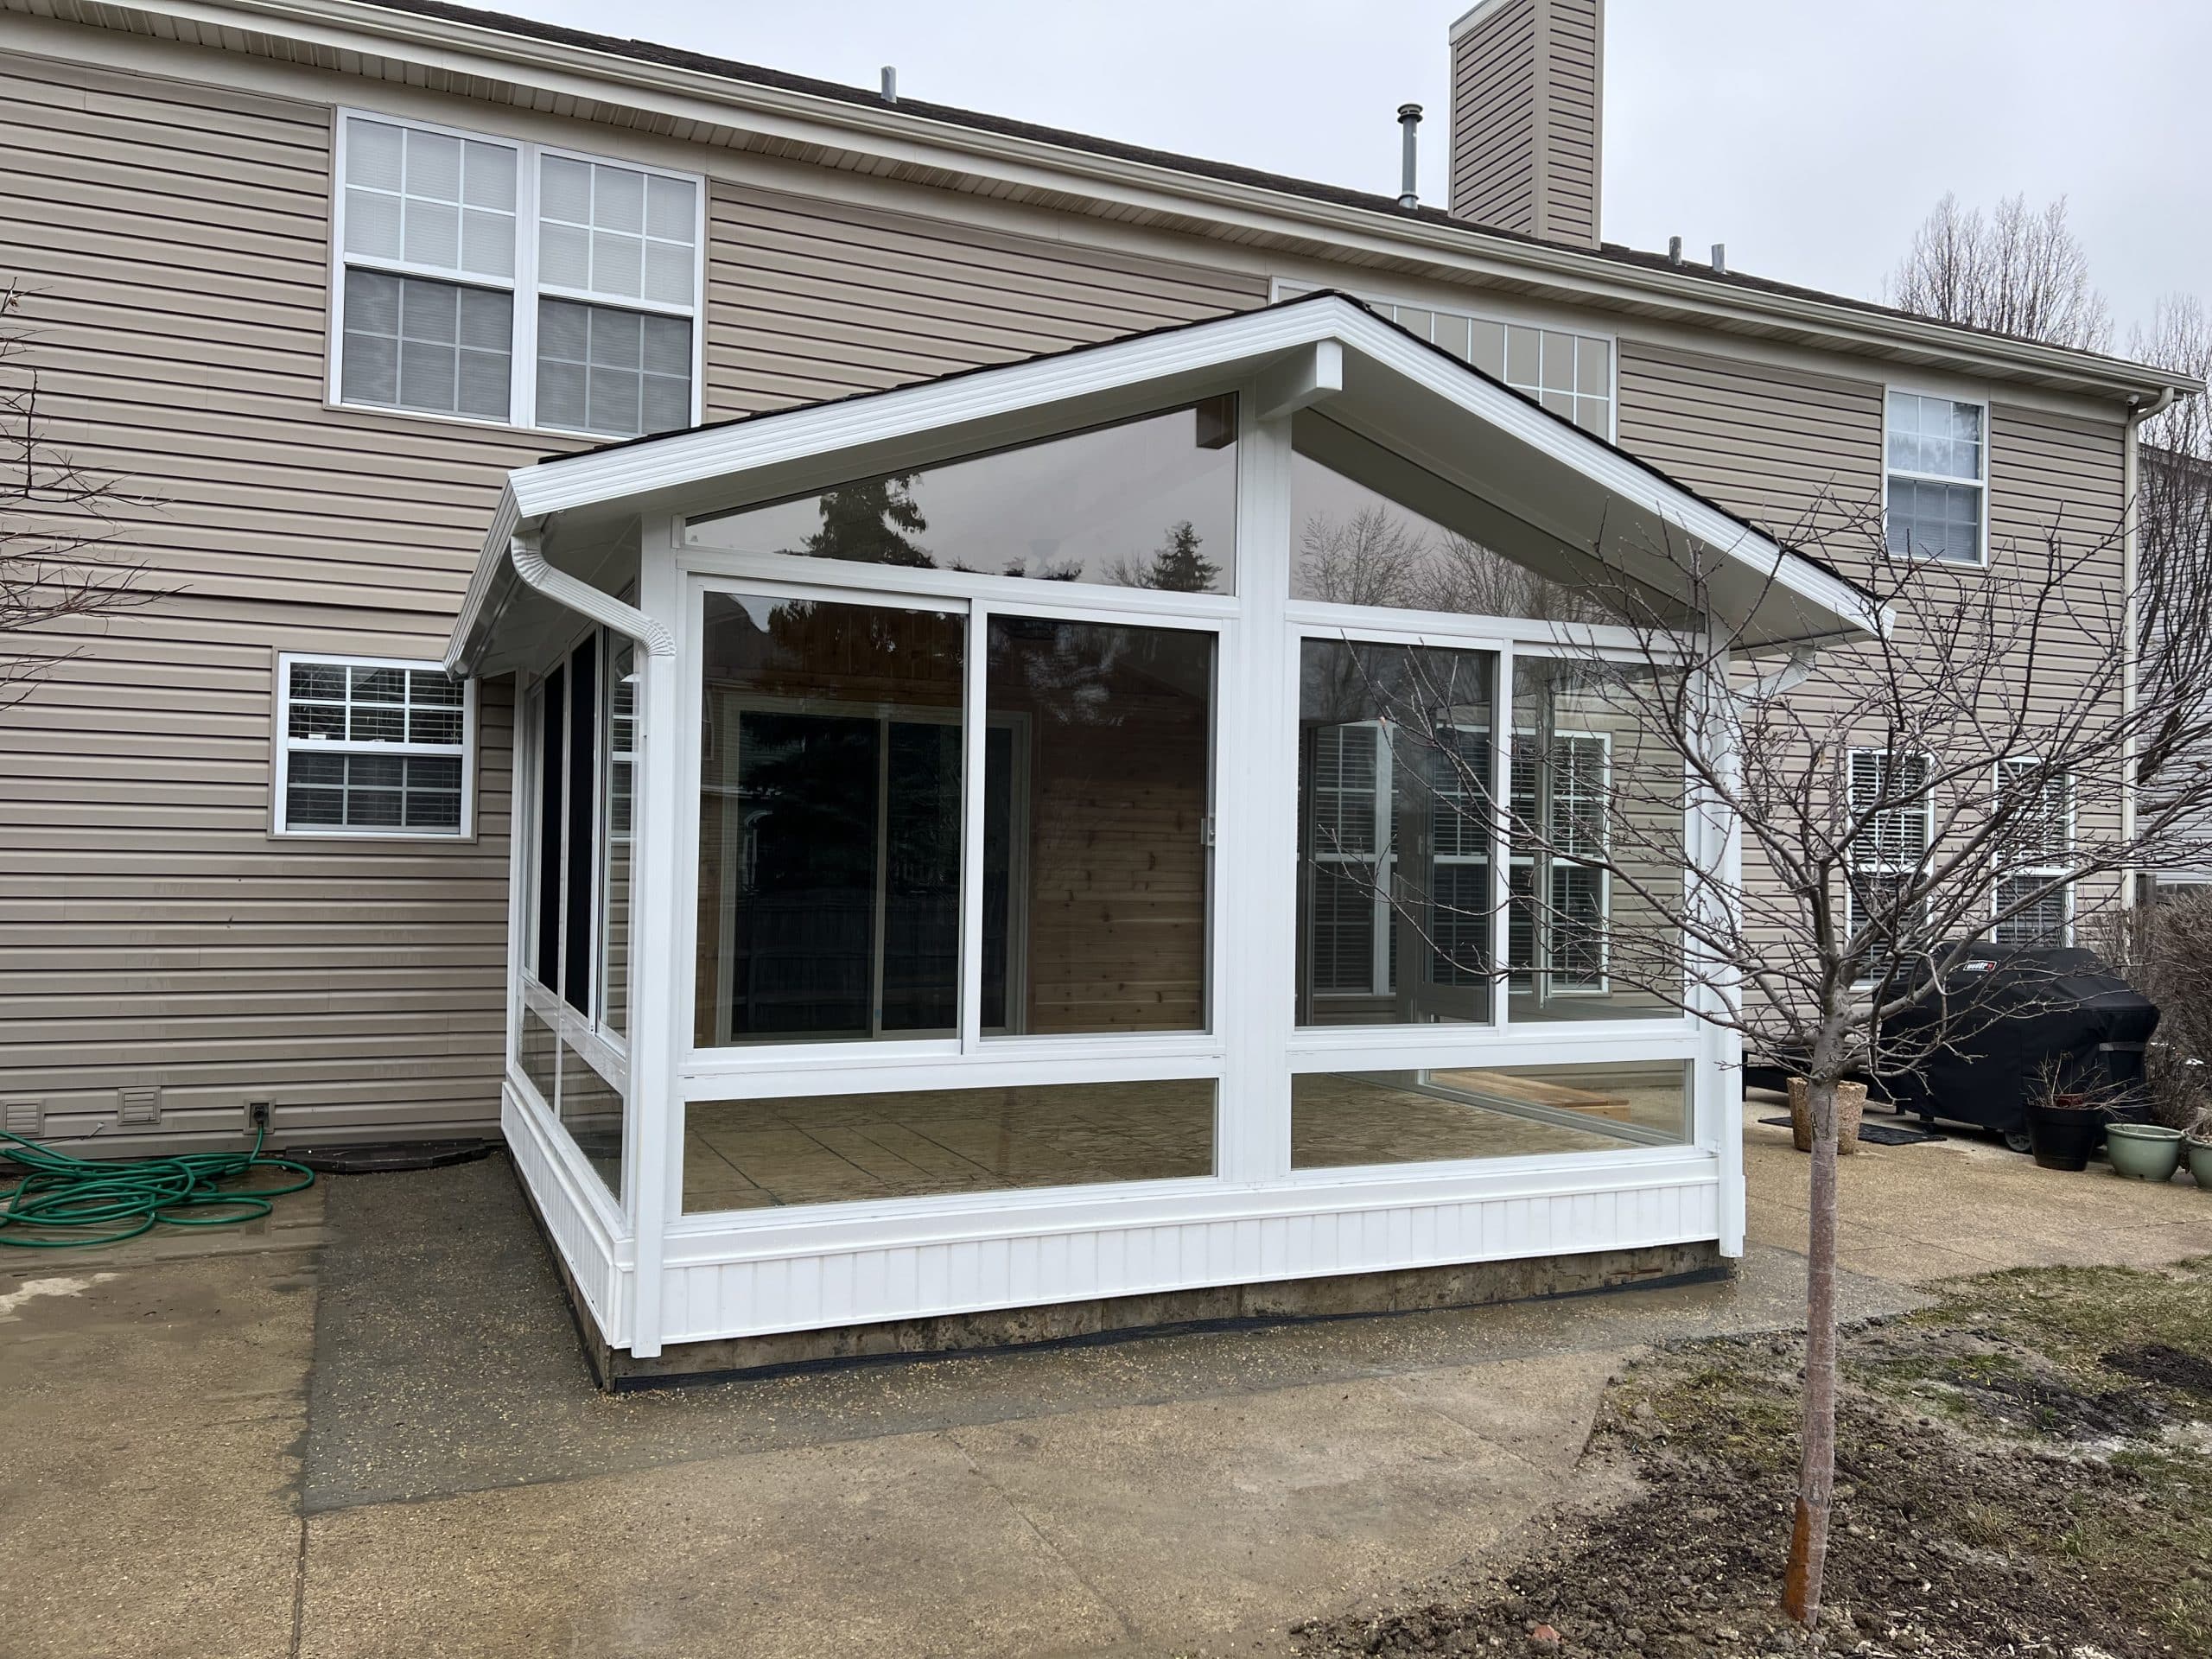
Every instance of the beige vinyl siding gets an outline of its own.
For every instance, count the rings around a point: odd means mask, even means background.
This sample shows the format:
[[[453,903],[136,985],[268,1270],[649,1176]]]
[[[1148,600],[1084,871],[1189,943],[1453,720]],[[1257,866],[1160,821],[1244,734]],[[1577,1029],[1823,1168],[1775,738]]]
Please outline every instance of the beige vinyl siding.
[[[1853,575],[1866,575],[1879,554],[1876,510],[1882,499],[1885,384],[1623,339],[1618,345],[1618,436],[1623,446],[1741,516]],[[2040,558],[2046,537],[2055,526],[2068,547],[2089,556],[2073,582],[2069,619],[2044,635],[2043,657],[2062,679],[2069,665],[2086,674],[2119,625],[2123,591],[2118,532],[2123,494],[2124,425],[1993,403],[1989,405],[1986,494],[1991,565],[2000,572]],[[2117,779],[2078,780],[2076,822],[2086,833],[2116,816]],[[1847,652],[1832,650],[1822,656],[1821,676],[1847,672]],[[1796,697],[1816,704],[1822,683],[1819,677]],[[1748,878],[1758,880],[1756,848],[1746,847]],[[1912,620],[1904,617],[1900,637],[1910,641]]]
[[[1602,21],[1597,0],[1503,0],[1459,32],[1452,41],[1452,213],[1487,226],[1584,245],[1596,245],[1599,233],[1602,98]]]
[[[1536,231],[1537,146],[1536,0],[1507,0],[1453,40],[1451,213],[1482,224],[1530,234]]]
[[[1147,258],[1091,251],[898,213],[836,205],[715,180],[710,184],[707,409],[709,420],[890,386],[1248,308],[1267,300],[1264,279]]]
[[[1827,502],[1848,512],[1862,512],[1878,499],[1881,485],[1884,392],[1882,385],[1624,339],[1618,345],[1617,441],[1624,448],[1738,515],[1786,538]]]
[[[503,471],[552,447],[524,435],[324,409],[331,114],[319,106],[46,62],[0,59],[0,266],[27,286],[48,439],[132,496],[102,561],[132,567],[149,601],[50,644],[56,657],[33,697],[0,717],[0,1096],[41,1102],[49,1133],[114,1135],[117,1089],[160,1084],[162,1135],[237,1133],[248,1100],[272,1100],[281,1141],[491,1127],[501,1055],[510,704],[504,683],[480,692],[474,841],[274,839],[268,833],[277,652],[436,658]]]
[[[480,688],[474,842],[274,838],[268,834],[276,652],[435,658],[465,587],[504,472],[578,441],[397,414],[325,408],[332,108],[0,54],[0,270],[29,287],[50,438],[140,498],[103,557],[139,568],[153,601],[38,645],[55,658],[34,698],[0,715],[0,1099],[41,1101],[50,1135],[99,1133],[113,1143],[118,1087],[162,1085],[162,1135],[235,1134],[249,1100],[274,1100],[280,1141],[489,1129],[497,1121],[505,957],[511,687]],[[713,418],[931,376],[1262,302],[1261,280],[716,183],[712,190],[704,404]],[[496,114],[456,105],[450,124],[496,131]],[[367,102],[359,85],[333,79],[332,102]]]
[[[1538,233],[1551,238],[1594,245],[1599,241],[1602,95],[1602,20],[1598,0],[1545,0],[1542,149],[1542,189]]]

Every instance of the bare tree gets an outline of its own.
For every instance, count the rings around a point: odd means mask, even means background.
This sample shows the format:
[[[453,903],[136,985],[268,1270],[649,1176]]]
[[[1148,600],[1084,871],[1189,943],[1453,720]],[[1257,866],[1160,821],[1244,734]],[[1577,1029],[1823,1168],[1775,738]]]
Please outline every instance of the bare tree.
[[[1342,518],[1314,513],[1300,528],[1300,590],[1317,600],[1338,603],[1400,608],[1409,607],[1429,558],[1427,537],[1411,519],[1380,505],[1370,505]]]
[[[1519,859],[1603,872],[1614,899],[1604,915],[1561,905],[1540,877],[1516,896],[1519,962],[1490,970],[1541,976],[1602,952],[1607,981],[1741,1036],[1748,1055],[1807,1078],[1813,1116],[1806,1412],[1800,1489],[1784,1600],[1795,1618],[1818,1620],[1834,1465],[1837,1084],[1853,1075],[1896,1075],[1974,1038],[1995,1016],[1978,993],[1990,978],[1966,970],[1986,943],[2040,934],[2117,896],[2120,873],[2188,848],[2212,798],[2212,720],[2197,698],[2172,707],[2124,696],[2129,656],[2116,582],[2120,525],[2084,544],[2052,536],[1982,570],[1885,556],[1878,510],[1823,503],[1796,544],[1834,567],[1863,571],[1868,607],[1892,619],[1874,638],[1828,646],[1817,676],[1799,679],[1806,666],[1757,675],[1744,636],[1720,626],[1687,634],[1653,611],[1614,556],[1605,594],[1635,643],[1624,650],[1577,649],[1566,626],[1548,671],[1524,680],[1517,657],[1510,765],[1515,782],[1500,811],[1487,743],[1470,744],[1450,685],[1460,652],[1405,653],[1427,671],[1368,677],[1405,775],[1434,780],[1422,813],[1464,813],[1465,835],[1502,820]],[[1402,868],[1374,889],[1422,939],[1464,972],[1470,918],[1405,899],[1424,884]],[[1717,614],[1709,589],[1720,560],[1711,550],[1673,544],[1645,550],[1670,564],[1696,615]],[[2161,796],[2129,820],[2113,810],[2131,758],[2156,738],[2167,756]],[[2212,628],[2202,587],[2155,648],[2186,656]],[[1568,728],[1608,734],[1610,762],[1598,787],[1555,734]],[[2152,662],[2141,682],[2171,697],[2183,671]]]
[[[142,503],[124,493],[114,479],[89,472],[48,441],[42,407],[42,378],[32,348],[35,338],[24,316],[27,291],[13,282],[0,289],[0,711],[29,696],[38,679],[71,655],[76,647],[37,636],[66,622],[108,615],[157,597],[140,582],[137,567],[105,557],[103,550],[118,531],[119,513]]]
[[[1887,302],[1905,311],[2029,340],[2094,351],[2104,349],[2111,335],[2107,302],[2090,283],[2087,255],[2069,224],[2063,196],[2038,210],[2030,209],[2023,194],[2005,198],[1992,213],[1961,208],[1955,194],[1947,193],[1916,231],[1912,244],[1886,284]]]

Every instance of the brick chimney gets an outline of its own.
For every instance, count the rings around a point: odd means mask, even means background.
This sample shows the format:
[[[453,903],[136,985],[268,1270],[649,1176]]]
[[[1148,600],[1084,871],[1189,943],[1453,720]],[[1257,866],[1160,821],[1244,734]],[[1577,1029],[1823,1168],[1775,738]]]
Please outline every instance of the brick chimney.
[[[1451,213],[1477,222],[1567,243],[1594,247],[1599,240],[1603,41],[1603,0],[1481,0],[1452,29]]]

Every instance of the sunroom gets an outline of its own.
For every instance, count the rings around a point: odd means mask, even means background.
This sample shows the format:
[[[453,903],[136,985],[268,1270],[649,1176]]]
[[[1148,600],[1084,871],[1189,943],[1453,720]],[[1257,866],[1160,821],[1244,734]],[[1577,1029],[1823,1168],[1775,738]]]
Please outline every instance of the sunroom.
[[[1735,850],[1624,677],[1650,670],[1653,615],[1685,641],[1713,626],[1758,652],[1853,633],[1870,622],[1863,594],[1624,454],[1342,296],[1322,293],[1249,313],[552,461],[512,474],[450,645],[449,669],[518,681],[505,1138],[612,1379],[1236,1316],[1417,1305],[1714,1265],[1742,1244],[1736,1053],[1624,941],[1654,935],[1697,869],[1726,870]],[[1648,868],[1605,842],[1629,792],[1653,828]]]

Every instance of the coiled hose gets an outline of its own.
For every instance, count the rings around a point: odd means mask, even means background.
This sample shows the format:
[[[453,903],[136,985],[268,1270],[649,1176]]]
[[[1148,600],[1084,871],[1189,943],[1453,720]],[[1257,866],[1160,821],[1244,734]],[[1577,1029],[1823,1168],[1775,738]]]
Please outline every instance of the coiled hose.
[[[0,1247],[57,1250],[113,1243],[143,1235],[159,1223],[194,1228],[233,1224],[271,1214],[274,1198],[302,1190],[315,1183],[315,1172],[293,1160],[262,1154],[264,1131],[257,1129],[251,1151],[242,1153],[199,1153],[130,1160],[87,1160],[0,1130],[0,1154],[26,1171],[0,1204]],[[280,1185],[222,1191],[219,1184],[245,1177],[256,1168],[294,1172],[302,1179]]]

